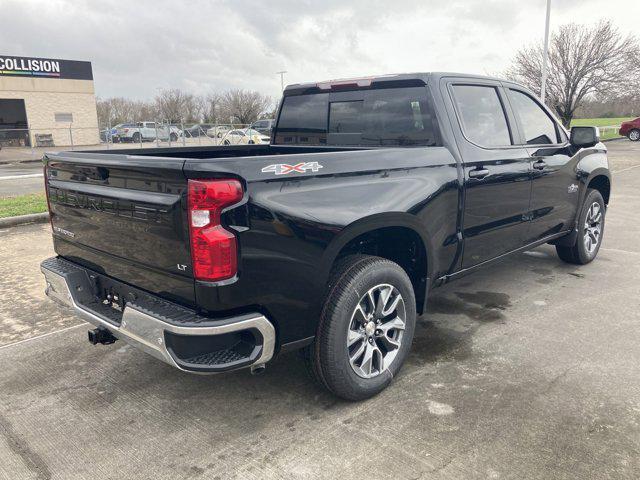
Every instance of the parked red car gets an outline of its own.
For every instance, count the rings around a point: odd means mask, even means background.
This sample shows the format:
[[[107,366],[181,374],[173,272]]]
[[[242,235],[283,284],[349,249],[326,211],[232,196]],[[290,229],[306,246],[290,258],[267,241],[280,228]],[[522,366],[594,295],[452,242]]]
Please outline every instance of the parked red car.
[[[632,141],[636,141],[640,140],[640,117],[636,118],[636,119],[622,123],[618,133],[622,136],[626,136]]]

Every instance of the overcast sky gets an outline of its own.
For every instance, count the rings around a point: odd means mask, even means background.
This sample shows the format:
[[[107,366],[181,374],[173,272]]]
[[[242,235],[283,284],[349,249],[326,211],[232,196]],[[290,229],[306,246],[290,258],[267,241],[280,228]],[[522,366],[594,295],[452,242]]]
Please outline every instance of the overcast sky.
[[[492,74],[505,70],[518,47],[534,41],[543,41],[546,0],[328,0],[318,1],[296,0],[146,0],[92,1],[70,0],[0,0],[0,54],[84,60],[92,61],[97,95],[102,97],[121,96],[142,99],[152,98],[160,88],[181,88],[199,94],[231,88],[255,89],[277,98],[280,90],[279,70],[287,70],[285,84],[375,74],[425,71],[449,71]],[[552,27],[569,22],[588,23],[609,17],[623,33],[639,32],[640,4],[637,0],[552,0]]]

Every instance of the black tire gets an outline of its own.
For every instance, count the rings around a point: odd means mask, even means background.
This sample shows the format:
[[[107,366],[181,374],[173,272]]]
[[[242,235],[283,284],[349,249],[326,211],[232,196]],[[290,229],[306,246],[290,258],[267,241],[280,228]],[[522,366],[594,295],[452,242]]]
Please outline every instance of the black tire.
[[[574,245],[570,246],[565,246],[557,245],[556,250],[559,257],[565,262],[578,265],[583,265],[589,263],[595,259],[601,245],[604,232],[606,211],[606,206],[603,198],[601,194],[598,190],[588,189],[578,217],[578,233]],[[601,220],[598,237],[596,242],[592,242],[593,248],[589,249],[585,238],[587,234],[586,224],[591,208],[597,202],[601,213]]]
[[[175,142],[178,140],[178,135],[175,133],[171,133],[170,136],[170,141]]]
[[[140,133],[136,132],[132,135],[131,141],[135,143],[139,143],[141,138]]]
[[[640,139],[640,130],[638,129],[634,129],[629,132],[628,137],[631,141],[639,141]]]
[[[416,303],[412,284],[406,272],[397,264],[389,260],[378,257],[363,255],[353,255],[340,260],[332,271],[314,343],[305,349],[303,356],[308,370],[311,376],[335,395],[347,400],[356,401],[372,397],[387,387],[400,370],[410,350],[415,328],[416,316]],[[392,286],[401,295],[404,308],[405,320],[400,345],[390,363],[371,378],[364,378],[357,374],[349,359],[349,349],[346,342],[349,329],[353,322],[353,315],[361,300],[368,291],[381,285]],[[397,311],[391,315],[398,315]]]
[[[224,140],[223,144],[227,146],[230,145],[230,141],[228,140]]]

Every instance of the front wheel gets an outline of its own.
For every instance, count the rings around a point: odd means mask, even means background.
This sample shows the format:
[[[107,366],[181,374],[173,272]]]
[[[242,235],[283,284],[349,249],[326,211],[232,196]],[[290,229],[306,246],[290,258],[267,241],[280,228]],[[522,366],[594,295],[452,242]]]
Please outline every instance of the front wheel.
[[[414,334],[416,318],[416,303],[412,284],[406,273],[397,263],[379,257],[359,255],[343,258],[333,271],[314,343],[305,352],[306,364],[312,376],[334,394],[348,400],[361,400],[374,396],[388,386],[399,371],[409,352]]]
[[[557,245],[556,248],[558,255],[563,261],[574,264],[583,265],[593,261],[597,255],[602,241],[604,229],[606,208],[604,200],[600,192],[593,189],[588,189],[578,219],[578,233],[575,244],[571,246],[565,246]]]
[[[629,131],[628,138],[632,141],[636,141],[640,140],[640,130],[636,129]]]

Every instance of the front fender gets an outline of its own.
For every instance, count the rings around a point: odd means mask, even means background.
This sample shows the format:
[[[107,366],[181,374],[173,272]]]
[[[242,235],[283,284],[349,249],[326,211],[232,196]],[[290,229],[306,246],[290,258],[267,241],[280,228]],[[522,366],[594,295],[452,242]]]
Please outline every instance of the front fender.
[[[588,149],[583,149],[578,152],[579,159],[576,165],[576,169],[577,177],[580,183],[579,202],[578,206],[582,204],[586,195],[587,188],[590,183],[595,177],[602,176],[606,177],[611,185],[611,173],[609,168],[609,164],[607,156],[607,150],[604,144],[600,143]]]

